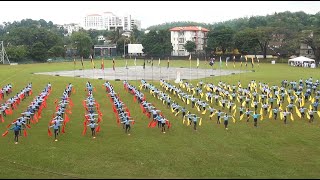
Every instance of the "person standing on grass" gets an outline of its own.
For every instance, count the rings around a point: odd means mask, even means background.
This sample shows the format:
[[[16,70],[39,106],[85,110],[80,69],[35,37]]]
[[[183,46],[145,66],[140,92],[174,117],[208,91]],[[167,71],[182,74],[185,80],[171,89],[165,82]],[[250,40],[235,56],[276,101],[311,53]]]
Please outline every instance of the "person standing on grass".
[[[60,128],[61,122],[63,122],[64,121],[62,117],[60,116],[62,115],[59,115],[54,118],[53,119],[51,122],[56,123],[58,127],[58,131],[60,134]]]
[[[292,112],[288,112],[285,108],[284,112],[282,112],[284,117],[284,123],[287,124],[287,115],[288,115]]]
[[[210,117],[209,115],[210,119],[211,121],[212,119],[212,117],[214,113],[215,109],[216,108],[214,108],[210,106],[209,105],[208,109],[210,113]]]
[[[129,135],[131,134],[129,132],[131,128],[130,123],[131,122],[135,121],[133,120],[125,119],[127,120],[120,122],[123,123],[124,123],[126,127],[125,129],[125,133]]]
[[[301,119],[302,117],[304,120],[305,116],[305,110],[306,110],[308,109],[302,106],[303,107],[299,108],[299,111],[301,115]]]
[[[264,114],[266,115],[267,114],[269,105],[266,103],[265,102],[262,106],[262,107],[264,110]]]
[[[247,110],[245,113],[247,117],[247,122],[249,122],[250,116],[250,114],[254,111],[250,111],[248,107]]]
[[[312,104],[313,106],[313,111],[317,111],[318,110],[319,102],[320,101],[317,101]]]
[[[93,139],[94,138],[96,138],[95,135],[96,137],[96,132],[95,128],[98,124],[93,121],[91,121],[90,124],[86,125],[89,126],[91,129]]]
[[[269,99],[271,109],[272,107],[273,109],[273,105],[275,98],[274,98],[270,96]]]
[[[241,105],[239,109],[240,116],[244,114],[243,113],[244,109],[242,105]]]
[[[251,116],[253,116],[254,122],[254,126],[257,127],[257,120],[260,115],[260,114],[255,113]]]
[[[224,120],[224,125],[226,130],[228,130],[228,121],[230,117],[233,117],[231,116],[230,116],[226,113],[224,117],[223,116]]]
[[[57,123],[57,121],[54,121],[54,123],[51,127],[50,125],[49,128],[53,127],[55,136],[55,141],[59,141],[58,140],[57,138],[60,125],[60,124]]]
[[[26,110],[23,114],[22,112],[21,114],[26,116],[27,120],[27,124],[30,124],[31,116],[31,114],[34,114],[32,113],[31,112],[27,110],[27,112]]]
[[[274,116],[274,120],[278,119],[277,118],[277,115],[279,111],[279,108],[277,107],[274,109],[272,109]]]
[[[225,113],[220,111],[222,110],[217,110],[219,111],[215,113],[217,113],[217,124],[220,124],[220,118],[222,114],[223,114]]]
[[[19,135],[21,136],[22,135],[21,131],[23,123],[25,126],[25,123],[20,119],[22,118],[18,118],[15,122],[11,123],[16,125],[19,126],[20,130],[19,128]]]
[[[196,128],[197,124],[197,120],[201,118],[199,116],[198,118],[195,114],[193,117],[191,117],[194,124],[194,130],[198,130]]]
[[[2,112],[3,117],[6,117],[6,111],[5,113],[6,109],[8,109],[10,108],[6,105],[8,104],[3,103],[0,108],[0,112],[1,110]]]
[[[18,143],[19,132],[21,131],[21,127],[16,124],[15,125],[15,126],[9,129],[14,131],[14,138],[15,144],[19,144]]]
[[[314,112],[315,112],[317,111],[309,110],[308,112],[310,117],[309,122],[310,123],[314,121]]]
[[[181,110],[182,114],[182,120],[186,114],[186,108],[184,107],[183,106]]]
[[[167,119],[163,117],[161,117],[161,126],[162,128],[161,132],[166,133],[165,130],[165,126]]]

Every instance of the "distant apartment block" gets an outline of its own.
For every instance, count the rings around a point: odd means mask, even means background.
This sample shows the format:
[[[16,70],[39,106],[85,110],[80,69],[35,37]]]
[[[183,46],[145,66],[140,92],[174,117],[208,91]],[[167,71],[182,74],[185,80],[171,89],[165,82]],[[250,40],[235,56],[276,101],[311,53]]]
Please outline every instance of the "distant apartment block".
[[[300,45],[299,55],[302,56],[309,58],[314,59],[315,57],[314,53],[311,47],[306,44],[302,43]]]
[[[81,28],[82,27],[78,24],[72,23],[68,24],[63,24],[65,25],[55,24],[55,26],[59,29],[65,31],[63,32],[64,36],[71,36],[73,32],[78,32]]]
[[[80,29],[81,28],[79,24],[70,23],[72,24],[67,24],[63,25],[63,26],[65,30],[66,31],[68,32],[64,35],[67,36],[71,36],[73,32],[78,32]]]
[[[203,51],[205,47],[207,34],[209,30],[205,28],[194,26],[190,26],[186,27],[177,27],[170,29],[171,33],[171,43],[173,47],[172,56],[188,56],[189,54],[185,48],[184,47],[187,41],[191,41],[195,42],[196,46],[196,51]]]
[[[83,26],[85,30],[93,29],[100,30],[109,30],[107,31],[118,29],[125,31],[132,31],[135,25],[139,31],[140,29],[141,31],[141,21],[132,18],[131,15],[121,16],[117,16],[111,12],[105,12],[101,14],[90,14],[84,17]]]

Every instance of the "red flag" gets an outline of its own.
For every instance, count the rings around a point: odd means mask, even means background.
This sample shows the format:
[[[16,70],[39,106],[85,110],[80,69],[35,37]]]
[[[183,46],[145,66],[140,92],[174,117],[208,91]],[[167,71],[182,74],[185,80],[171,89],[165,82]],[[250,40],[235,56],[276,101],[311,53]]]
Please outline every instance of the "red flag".
[[[100,125],[98,125],[96,132],[100,132]]]
[[[63,125],[62,128],[62,133],[65,133],[65,125]]]
[[[157,123],[157,121],[152,121],[151,127],[153,128],[156,127]]]
[[[74,105],[71,99],[69,97],[70,106],[73,107]]]
[[[41,110],[40,108],[37,114],[37,119],[40,118],[41,118]],[[38,122],[38,121],[37,120],[37,122]]]
[[[30,129],[31,128],[29,124],[25,125]]]
[[[84,131],[83,129],[82,135],[85,135],[86,134],[87,126],[84,126]]]
[[[0,115],[2,123],[4,123],[4,119],[2,115]]]
[[[151,126],[153,121],[150,121],[148,125],[149,129]]]
[[[7,130],[1,135],[4,137],[8,134],[8,130]]]
[[[100,123],[101,119],[102,120],[100,116],[99,115],[97,123]]]
[[[10,124],[12,123],[8,124],[6,128],[8,128],[12,125]]]
[[[52,134],[50,130],[50,128],[48,128],[48,136],[50,136],[51,138]]]
[[[34,119],[37,123],[38,121],[37,114],[34,114],[33,120]]]
[[[171,123],[168,121],[166,121],[167,126],[168,124],[168,130],[171,126]]]
[[[70,119],[69,118],[67,114],[65,114],[65,122],[69,122]]]
[[[27,132],[25,128],[24,131],[24,136],[27,137]]]

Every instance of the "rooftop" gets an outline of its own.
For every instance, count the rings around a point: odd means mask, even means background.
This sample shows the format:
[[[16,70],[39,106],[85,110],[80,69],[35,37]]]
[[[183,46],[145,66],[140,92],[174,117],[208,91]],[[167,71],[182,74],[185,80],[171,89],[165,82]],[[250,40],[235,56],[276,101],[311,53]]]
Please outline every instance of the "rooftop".
[[[201,31],[206,32],[210,31],[208,29],[197,26],[188,26],[186,27],[175,27],[170,29],[170,31]]]

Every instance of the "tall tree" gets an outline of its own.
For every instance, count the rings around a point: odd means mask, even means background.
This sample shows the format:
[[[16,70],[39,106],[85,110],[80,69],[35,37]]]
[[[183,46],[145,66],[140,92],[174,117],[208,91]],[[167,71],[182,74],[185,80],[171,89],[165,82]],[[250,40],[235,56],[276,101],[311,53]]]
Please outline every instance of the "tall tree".
[[[257,49],[258,46],[259,48],[259,43],[257,34],[255,30],[256,29],[249,28],[247,28],[243,30],[236,33],[235,38],[235,48],[237,48],[240,52],[242,54],[246,54],[249,52],[251,52],[256,53]]]
[[[307,30],[302,32],[301,38],[301,42],[306,44],[311,47],[314,53],[315,57],[315,59],[318,65],[320,58],[320,28],[316,28],[318,29]]]
[[[151,56],[160,56],[164,57],[166,56],[170,56],[171,53],[173,48],[171,42],[170,36],[170,32],[167,30],[163,30],[155,31],[151,30],[148,34],[145,35],[142,41],[142,44],[144,48],[144,53]]]
[[[73,43],[74,47],[78,48],[77,49],[78,55],[81,57],[88,58],[90,54],[90,50],[91,50],[93,44],[91,39],[89,35],[87,33],[83,32],[76,32],[72,34],[71,39]]]
[[[37,61],[45,62],[48,56],[47,50],[45,46],[42,42],[37,42],[33,44],[31,48],[30,54],[33,59]]]
[[[212,48],[218,50],[222,51],[223,55],[227,50],[227,49],[231,49],[233,48],[234,40],[234,33],[235,33],[230,27],[222,26],[217,26],[213,31],[209,31],[208,34],[208,39],[207,46]]]
[[[196,47],[196,46],[195,42],[191,41],[187,41],[185,45],[184,46],[188,53],[189,51],[190,54],[195,51]]]
[[[257,37],[258,43],[262,53],[263,53],[263,57],[266,58],[268,47],[269,49],[269,43],[272,38],[273,32],[276,29],[272,27],[266,27],[260,28],[261,27],[255,29],[255,30],[257,34]]]

